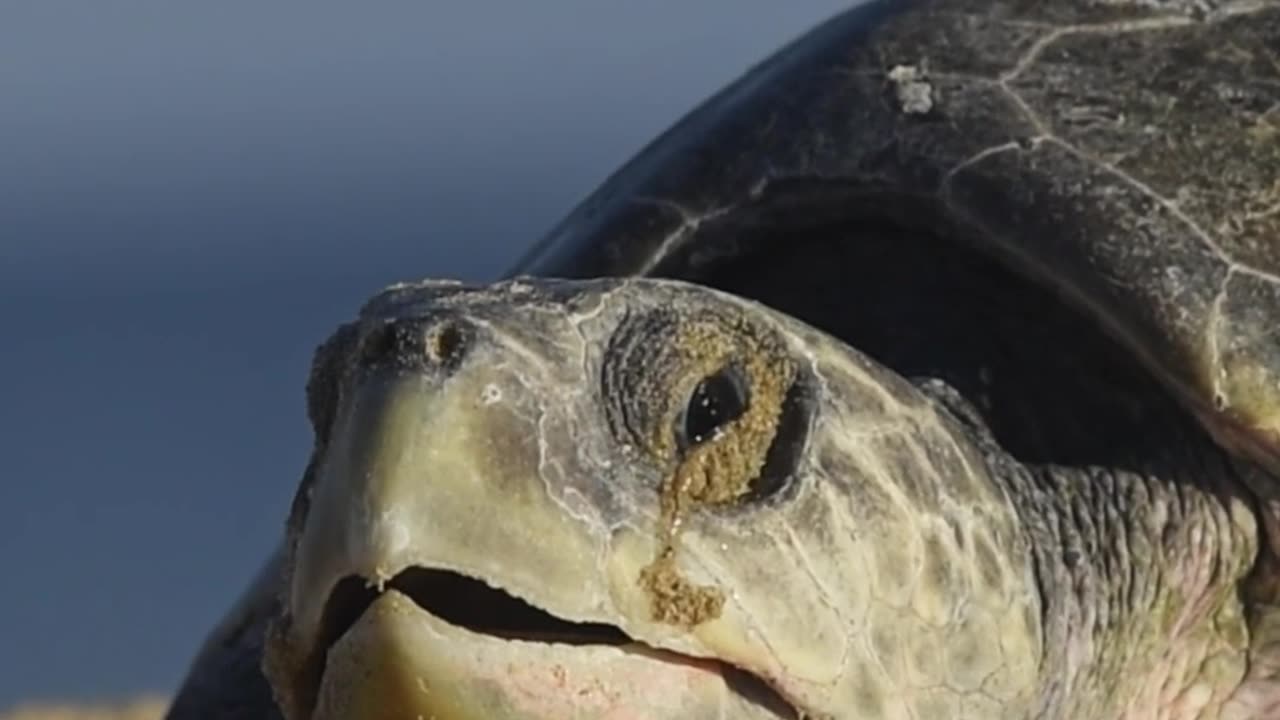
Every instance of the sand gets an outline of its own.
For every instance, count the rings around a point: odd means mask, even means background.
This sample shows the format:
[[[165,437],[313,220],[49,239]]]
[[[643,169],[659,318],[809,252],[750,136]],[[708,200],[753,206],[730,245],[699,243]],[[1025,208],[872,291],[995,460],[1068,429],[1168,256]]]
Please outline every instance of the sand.
[[[54,702],[38,702],[26,703],[10,709],[0,711],[0,720],[161,720],[167,708],[168,701],[157,697],[146,697],[131,701],[112,704],[84,705],[77,705]]]

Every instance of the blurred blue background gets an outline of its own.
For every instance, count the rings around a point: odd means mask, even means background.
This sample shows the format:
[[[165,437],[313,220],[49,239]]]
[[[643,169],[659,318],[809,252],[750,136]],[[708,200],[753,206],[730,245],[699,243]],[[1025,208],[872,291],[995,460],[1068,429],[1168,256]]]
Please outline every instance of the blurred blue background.
[[[849,2],[833,0],[652,0],[636,4],[595,0],[263,3],[86,2],[12,0],[0,5],[0,565],[0,709],[28,698],[111,698],[145,690],[173,691],[203,635],[232,601],[277,537],[309,445],[302,390],[311,350],[371,292],[393,281],[429,275],[492,279],[610,172],[694,105],[769,53]]]

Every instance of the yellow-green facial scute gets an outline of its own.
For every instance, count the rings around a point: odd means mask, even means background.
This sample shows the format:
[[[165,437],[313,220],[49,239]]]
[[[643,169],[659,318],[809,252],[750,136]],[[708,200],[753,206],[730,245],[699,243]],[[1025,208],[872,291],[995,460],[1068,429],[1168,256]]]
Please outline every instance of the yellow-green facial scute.
[[[695,720],[703,718],[912,717],[933,708],[1022,707],[1034,685],[1041,640],[1029,556],[1006,499],[965,435],[901,379],[820,333],[755,304],[694,286],[656,280],[516,281],[476,288],[437,283],[396,286],[378,296],[319,349],[308,392],[316,446],[290,518],[280,610],[268,633],[264,668],[287,719],[354,718]]]

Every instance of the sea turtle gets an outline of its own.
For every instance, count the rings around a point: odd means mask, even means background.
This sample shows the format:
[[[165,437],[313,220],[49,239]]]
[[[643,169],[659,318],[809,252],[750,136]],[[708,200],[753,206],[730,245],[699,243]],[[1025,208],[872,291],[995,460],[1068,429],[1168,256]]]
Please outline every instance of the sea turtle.
[[[803,36],[689,114],[607,181],[498,283],[480,288],[426,281],[386,289],[319,349],[307,393],[316,442],[280,550],[201,652],[169,717],[702,718],[1259,718],[1280,716],[1280,140],[1280,2],[1269,0],[932,0],[863,3]]]

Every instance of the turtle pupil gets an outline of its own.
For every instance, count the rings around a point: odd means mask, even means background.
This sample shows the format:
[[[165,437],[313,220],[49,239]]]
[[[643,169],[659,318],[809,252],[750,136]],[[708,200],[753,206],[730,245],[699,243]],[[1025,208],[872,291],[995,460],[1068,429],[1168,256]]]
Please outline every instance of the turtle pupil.
[[[692,392],[684,414],[683,440],[687,446],[697,445],[714,438],[720,429],[745,413],[747,403],[746,388],[738,373],[731,368],[725,368],[701,380]]]

